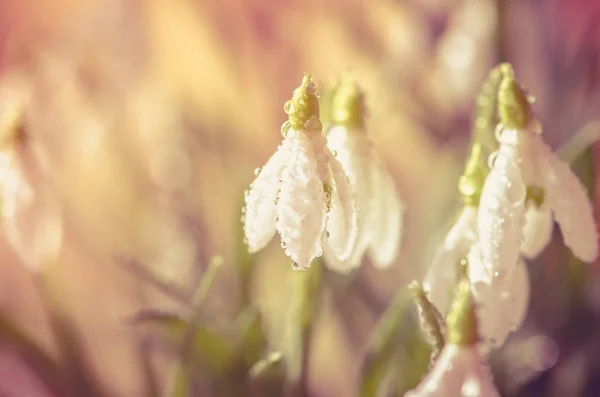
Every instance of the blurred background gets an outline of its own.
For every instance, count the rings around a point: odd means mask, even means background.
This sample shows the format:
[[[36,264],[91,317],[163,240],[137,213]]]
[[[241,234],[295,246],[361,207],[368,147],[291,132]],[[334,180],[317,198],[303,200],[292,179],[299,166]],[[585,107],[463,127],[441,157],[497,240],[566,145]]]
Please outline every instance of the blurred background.
[[[256,360],[281,348],[293,269],[276,241],[250,258],[241,243],[240,217],[244,191],[281,140],[280,125],[287,119],[282,107],[306,71],[312,73],[322,89],[335,80],[341,72],[351,70],[367,94],[368,129],[388,170],[392,173],[407,209],[400,257],[388,271],[376,271],[367,261],[354,276],[342,277],[325,271],[316,309],[309,315],[312,329],[300,396],[356,396],[366,375],[373,331],[395,295],[411,280],[423,276],[432,251],[459,205],[456,187],[468,150],[475,99],[489,70],[500,61],[512,61],[518,77],[537,99],[535,106],[547,142],[555,149],[566,147],[575,168],[597,203],[595,148],[571,138],[596,133],[600,109],[600,2],[593,0],[332,0],[326,1],[208,0],[0,0],[0,123],[3,142],[8,138],[7,120],[18,112],[21,136],[8,164],[1,164],[5,179],[16,172],[31,194],[29,199],[16,199],[0,243],[0,396],[173,396],[173,373],[181,359],[175,333],[200,310],[191,303],[211,261],[223,261],[201,308],[201,322],[214,332],[198,343],[212,347],[193,371],[194,386],[188,394],[200,396],[283,395],[248,386],[250,362],[220,371],[214,362],[239,332],[240,313],[249,305],[259,314],[262,343]],[[555,232],[555,242],[529,267],[533,292],[527,322],[491,360],[499,389],[506,396],[600,396],[600,268],[575,262]],[[406,331],[397,341],[397,357],[387,371],[388,391],[378,395],[400,395],[417,381],[427,366],[428,354],[411,313],[398,317]],[[275,362],[267,383],[276,385],[281,374]],[[241,384],[230,390],[222,384]]]

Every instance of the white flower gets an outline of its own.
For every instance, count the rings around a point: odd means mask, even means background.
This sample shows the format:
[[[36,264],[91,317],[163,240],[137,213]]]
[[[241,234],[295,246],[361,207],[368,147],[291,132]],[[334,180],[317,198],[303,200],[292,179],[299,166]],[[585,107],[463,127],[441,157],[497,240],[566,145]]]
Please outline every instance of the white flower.
[[[552,214],[559,225],[566,245],[570,248],[575,256],[585,262],[592,262],[598,257],[598,237],[593,214],[593,209],[585,188],[566,164],[559,159],[542,140],[541,135],[530,129],[518,130],[500,130],[497,135],[501,146],[493,159],[494,168],[484,188],[482,199],[486,197],[486,211],[480,212],[480,243],[484,244],[486,240],[490,241],[489,248],[486,260],[493,264],[493,254],[504,252],[503,260],[497,262],[492,266],[496,271],[505,269],[518,258],[517,248],[522,240],[522,232],[517,231],[519,223],[527,219],[525,226],[525,241],[520,249],[526,257],[531,258],[539,254],[550,241],[552,233]],[[524,204],[525,194],[524,185],[533,197],[527,201],[527,215]],[[504,179],[498,169],[506,170]],[[509,217],[497,217],[503,214],[511,214]],[[492,185],[498,187],[494,191]],[[487,191],[488,181],[490,185]]]
[[[464,206],[456,222],[446,236],[443,242],[437,249],[434,255],[433,260],[426,274],[423,284],[424,289],[427,293],[429,299],[442,314],[446,314],[449,310],[455,288],[459,278],[459,271],[460,261],[467,258],[470,248],[477,240],[477,208],[473,206]]]
[[[372,143],[364,130],[346,127],[342,125],[336,125],[329,130],[327,136],[328,146],[336,155],[350,179],[357,206],[360,210],[358,216],[358,237],[352,254],[347,261],[341,262],[326,249],[325,256],[327,265],[334,270],[345,272],[349,271],[359,266],[364,255],[368,252],[375,266],[379,268],[385,268],[391,265],[398,255],[401,238],[404,207],[398,196],[392,177],[382,166],[373,149]]]
[[[432,370],[421,382],[417,388],[405,394],[405,397],[495,397],[500,396],[494,384],[490,370],[475,345],[462,346],[451,344],[444,347]]]
[[[481,262],[479,247],[475,245],[470,252],[468,258],[468,273],[474,300],[477,308],[476,312],[478,320],[480,341],[480,347],[485,354],[491,349],[503,346],[510,333],[520,328],[525,319],[530,299],[530,284],[527,266],[523,260],[519,260],[509,281],[495,280],[494,275],[490,276]]]
[[[525,204],[526,190],[517,165],[512,156],[495,153],[491,159],[491,170],[485,182],[481,196],[478,218],[479,241],[482,257],[482,263],[490,273],[509,281],[520,254],[523,240],[523,229],[525,225]]]
[[[514,79],[514,73],[509,65],[499,67],[503,74],[498,96],[500,124],[496,134],[499,145],[498,151],[490,157],[491,171],[486,181],[481,198],[479,218],[479,238],[484,264],[492,274],[500,275],[508,280],[521,251],[525,256],[530,258],[538,254],[550,242],[552,231],[552,214],[559,225],[565,242],[576,257],[585,262],[592,262],[598,257],[598,236],[594,219],[592,206],[585,188],[566,164],[559,159],[542,140],[540,129],[534,119],[530,100],[522,88]],[[527,234],[523,235],[526,218],[528,223],[525,230]]]
[[[495,397],[499,395],[492,378],[489,368],[485,362],[477,346],[478,328],[478,321],[475,311],[476,305],[473,300],[469,280],[464,280],[459,283],[447,322],[447,336],[445,345],[431,370],[415,389],[405,394],[405,397],[453,397],[457,396],[470,397]]]
[[[316,90],[309,75],[305,75],[301,86],[294,91],[294,97],[285,107],[290,119],[282,128],[285,138],[276,152],[259,172],[256,179],[247,192],[244,221],[244,230],[250,252],[255,252],[263,248],[278,230],[281,237],[281,242],[286,254],[294,261],[294,268],[306,269],[314,259],[322,254],[324,244],[341,261],[347,260],[352,252],[357,234],[357,215],[349,181],[340,164],[327,147],[318,116],[318,106]]]

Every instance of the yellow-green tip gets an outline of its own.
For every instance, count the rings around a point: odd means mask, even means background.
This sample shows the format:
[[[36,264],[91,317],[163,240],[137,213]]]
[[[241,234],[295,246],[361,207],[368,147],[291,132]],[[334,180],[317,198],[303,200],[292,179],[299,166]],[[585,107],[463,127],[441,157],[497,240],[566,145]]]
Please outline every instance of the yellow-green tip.
[[[464,346],[468,346],[476,344],[478,340],[477,317],[476,319],[475,306],[472,296],[468,279],[464,278],[460,282],[447,320],[448,332],[448,336],[447,340],[449,344]]]
[[[358,86],[355,79],[349,73],[341,76],[333,94],[331,109],[331,120],[333,124],[344,126],[348,128],[359,129],[364,128],[365,120],[365,115],[364,92]]]
[[[285,136],[290,128],[298,130],[320,131],[322,127],[319,117],[319,95],[315,84],[310,74],[305,73],[300,86],[294,90],[292,98],[284,104],[284,110],[289,117],[288,121],[283,124],[281,132]]]
[[[521,85],[515,79],[515,75],[514,70],[510,64],[506,63],[499,66],[502,74],[502,81],[499,88],[498,97],[499,114],[500,122],[504,128],[520,130],[527,128],[531,123],[533,118],[533,114],[529,97]]]
[[[475,142],[472,146],[470,155],[467,161],[463,175],[459,178],[458,189],[462,197],[464,205],[469,206],[478,207],[481,195],[486,178],[489,172],[489,170],[482,153],[481,142]]]

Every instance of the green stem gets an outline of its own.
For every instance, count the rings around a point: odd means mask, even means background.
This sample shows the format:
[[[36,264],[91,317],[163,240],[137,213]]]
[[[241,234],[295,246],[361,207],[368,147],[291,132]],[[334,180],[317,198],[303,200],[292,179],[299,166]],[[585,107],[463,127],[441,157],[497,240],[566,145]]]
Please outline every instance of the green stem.
[[[287,312],[285,350],[285,354],[287,370],[287,381],[293,395],[306,396],[307,378],[311,344],[315,317],[317,311],[323,275],[323,262],[315,261],[309,270],[303,271],[295,271],[292,275],[292,293]]]

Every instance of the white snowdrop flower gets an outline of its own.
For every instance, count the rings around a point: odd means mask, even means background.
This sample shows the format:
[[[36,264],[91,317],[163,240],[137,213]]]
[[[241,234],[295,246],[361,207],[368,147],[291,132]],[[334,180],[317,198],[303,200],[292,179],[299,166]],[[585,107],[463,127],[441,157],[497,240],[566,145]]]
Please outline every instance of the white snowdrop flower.
[[[339,261],[346,261],[352,253],[357,235],[357,214],[349,180],[340,164],[327,147],[319,117],[318,95],[311,76],[305,73],[301,86],[294,91],[293,97],[284,107],[290,119],[282,126],[283,142],[263,168],[257,171],[257,177],[246,193],[246,202],[243,219],[245,235],[250,253],[264,248],[278,230],[286,255],[293,260],[295,269],[307,269],[314,258],[321,256],[325,245]]]
[[[415,389],[406,393],[405,397],[494,397],[500,396],[493,382],[492,376],[488,366],[477,347],[477,321],[473,299],[471,295],[468,281],[464,280],[460,284],[448,320],[448,336],[447,341],[432,369]]]
[[[469,158],[466,163],[465,170],[459,181],[458,187],[463,203],[463,207],[457,219],[452,227],[436,250],[423,282],[424,289],[430,300],[442,314],[446,314],[449,310],[455,288],[460,276],[461,262],[466,259],[472,245],[476,243],[478,238],[477,226],[479,201],[481,190],[487,174],[487,165],[482,156],[482,149],[480,143],[473,143]]]
[[[505,282],[494,280],[494,276],[489,274],[481,263],[481,253],[478,245],[474,245],[468,256],[468,274],[474,299],[476,303],[476,312],[478,320],[481,351],[485,353],[492,349],[503,346],[510,333],[517,330],[524,322],[529,304],[530,294],[530,284],[527,266],[523,260],[519,260],[510,279]]]
[[[492,169],[484,187],[481,200],[479,223],[480,242],[485,264],[492,273],[497,273],[509,278],[511,270],[517,262],[520,252],[530,258],[538,254],[550,242],[552,231],[551,213],[559,225],[566,245],[570,248],[575,256],[585,262],[592,262],[598,257],[598,237],[591,204],[585,188],[566,164],[559,159],[542,140],[539,130],[535,125],[530,102],[523,90],[514,79],[514,72],[507,64],[502,70],[504,75],[498,97],[501,123],[497,132],[499,150],[489,158]]]
[[[379,268],[386,268],[391,265],[398,255],[401,239],[404,206],[399,197],[392,177],[383,167],[376,154],[364,124],[364,95],[351,78],[345,78],[339,82],[332,97],[331,116],[332,125],[327,134],[327,145],[339,161],[350,178],[352,188],[358,209],[358,236],[352,255],[345,261],[340,261],[337,255],[333,255],[330,249],[325,249],[325,262],[331,269],[342,272],[347,272],[359,266],[365,254],[368,253],[374,265]]]

